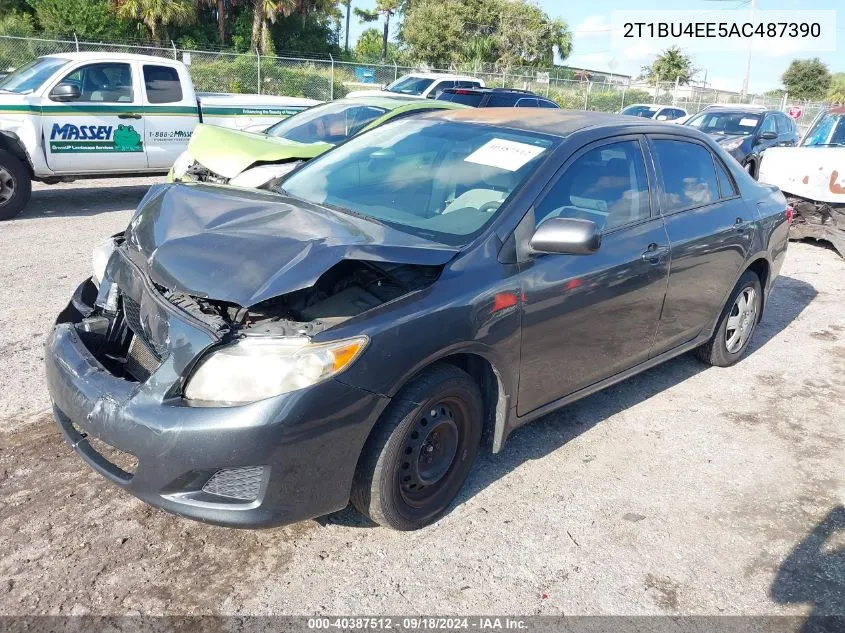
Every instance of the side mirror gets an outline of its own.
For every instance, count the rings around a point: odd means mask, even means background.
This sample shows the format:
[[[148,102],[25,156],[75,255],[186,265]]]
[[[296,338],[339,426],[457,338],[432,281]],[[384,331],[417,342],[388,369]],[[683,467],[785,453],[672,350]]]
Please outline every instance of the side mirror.
[[[529,243],[531,253],[543,253],[585,255],[592,254],[599,249],[601,242],[601,236],[599,226],[594,222],[589,220],[574,218],[550,218],[543,221],[537,228]]]
[[[79,99],[81,96],[81,92],[78,85],[69,83],[60,83],[53,88],[49,95],[50,99],[57,101],[71,101]]]
[[[656,116],[656,120],[660,121],[664,121],[668,120],[668,116],[666,115],[659,115],[657,118]]]
[[[761,132],[758,137],[762,140],[773,140],[778,138],[778,137],[777,133],[769,131],[765,131],[767,132]]]

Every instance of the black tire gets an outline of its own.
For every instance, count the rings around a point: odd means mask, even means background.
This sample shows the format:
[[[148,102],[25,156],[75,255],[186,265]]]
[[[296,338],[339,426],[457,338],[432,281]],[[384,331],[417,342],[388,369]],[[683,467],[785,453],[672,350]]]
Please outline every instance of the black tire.
[[[351,501],[357,510],[378,524],[400,530],[415,530],[432,523],[444,514],[462,487],[478,453],[483,425],[483,405],[480,390],[471,377],[459,368],[444,363],[432,366],[415,377],[398,393],[384,413],[369,438],[359,461],[352,488]]]
[[[26,207],[31,195],[31,182],[29,173],[25,164],[16,156],[6,150],[0,149],[0,221],[9,220],[17,216]]]
[[[704,362],[714,366],[727,367],[735,364],[741,359],[748,347],[760,318],[762,305],[762,288],[760,279],[756,273],[749,270],[744,273],[731,294],[723,310],[713,335],[708,342],[697,350],[697,354]],[[752,313],[744,313],[736,303],[742,294],[747,304],[753,303]],[[737,322],[732,320],[739,316],[739,323],[750,329],[746,330],[729,327]],[[734,343],[734,347],[729,345],[734,335],[740,336],[740,340]],[[752,290],[754,294],[753,299],[749,300],[748,290]]]

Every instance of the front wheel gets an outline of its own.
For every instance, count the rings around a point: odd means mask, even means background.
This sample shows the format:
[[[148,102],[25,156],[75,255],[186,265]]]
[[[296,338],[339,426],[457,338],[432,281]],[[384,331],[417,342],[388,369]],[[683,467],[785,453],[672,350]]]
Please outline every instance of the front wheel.
[[[705,362],[711,365],[725,367],[730,366],[738,362],[747,349],[760,317],[762,304],[762,287],[759,277],[752,271],[745,271],[727,302],[713,335],[707,344],[698,349],[698,356]]]
[[[5,150],[0,149],[0,221],[12,219],[24,209],[31,196],[31,181],[25,164],[15,155]]]
[[[383,415],[366,444],[355,475],[351,497],[352,503],[360,512],[379,524],[400,530],[415,530],[436,521],[447,509],[463,485],[476,457],[479,448],[483,423],[483,405],[479,388],[470,376],[459,368],[444,363],[424,370],[399,392]]]

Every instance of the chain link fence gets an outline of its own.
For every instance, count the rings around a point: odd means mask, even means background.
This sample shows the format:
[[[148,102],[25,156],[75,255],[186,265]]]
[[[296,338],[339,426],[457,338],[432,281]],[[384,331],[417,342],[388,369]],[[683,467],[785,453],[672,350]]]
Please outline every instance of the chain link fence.
[[[804,131],[826,104],[728,92],[695,85],[633,83],[628,76],[560,67],[542,69],[522,67],[501,69],[490,64],[472,63],[439,70],[423,66],[402,66],[395,63],[379,64],[361,63],[322,58],[303,54],[264,56],[253,52],[239,53],[154,46],[142,43],[97,43],[84,41],[0,36],[0,73],[9,72],[38,56],[80,51],[136,53],[180,60],[187,64],[198,91],[271,94],[326,100],[341,98],[353,90],[376,88],[392,82],[406,73],[417,71],[462,73],[481,78],[487,86],[527,89],[548,97],[567,109],[616,112],[633,103],[658,103],[678,106],[694,114],[713,104],[759,105],[784,110],[790,106],[800,106],[803,112],[798,125]]]

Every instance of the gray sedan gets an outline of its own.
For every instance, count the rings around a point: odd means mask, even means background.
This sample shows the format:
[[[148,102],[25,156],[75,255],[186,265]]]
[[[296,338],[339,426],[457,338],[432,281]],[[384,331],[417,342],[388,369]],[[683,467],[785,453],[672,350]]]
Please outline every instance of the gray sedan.
[[[692,349],[709,365],[731,366],[745,354],[785,257],[791,212],[779,190],[756,183],[712,139],[694,129],[613,115],[552,110],[488,109],[434,113],[390,123],[344,143],[293,172],[272,192],[200,184],[155,186],[145,197],[126,231],[96,250],[94,276],[80,286],[49,337],[45,358],[56,422],[67,440],[89,465],[119,486],[158,507],[199,520],[243,528],[276,525],[327,514],[350,502],[374,521],[398,529],[417,529],[440,518],[458,494],[482,445],[496,454],[515,427]]]

